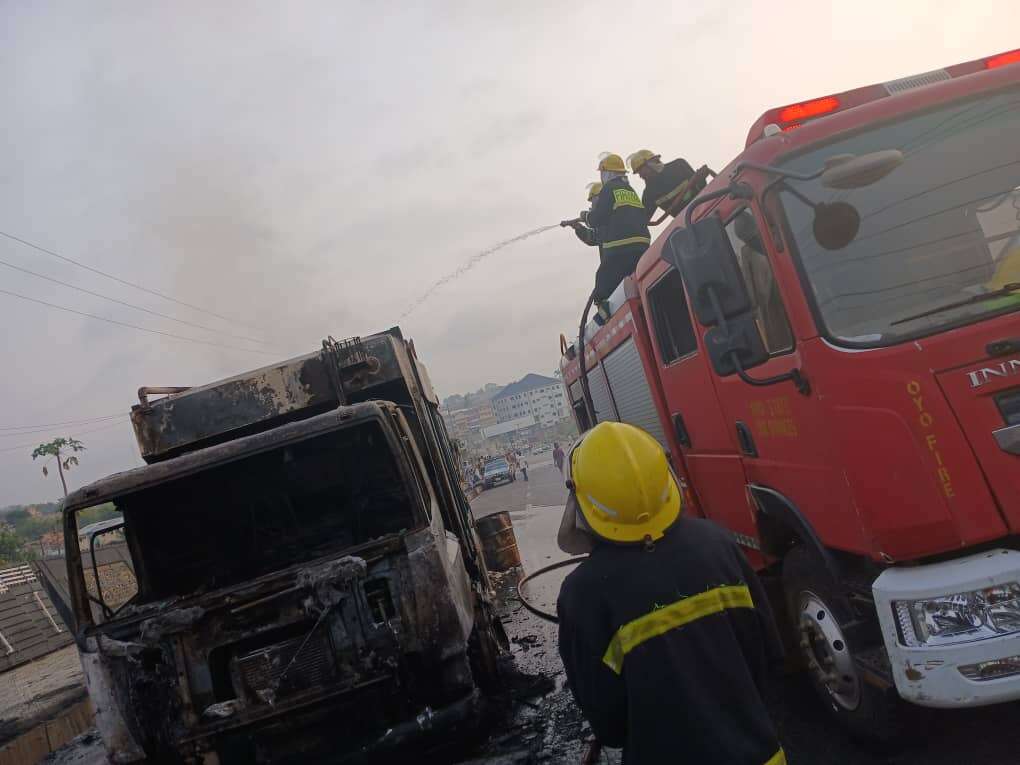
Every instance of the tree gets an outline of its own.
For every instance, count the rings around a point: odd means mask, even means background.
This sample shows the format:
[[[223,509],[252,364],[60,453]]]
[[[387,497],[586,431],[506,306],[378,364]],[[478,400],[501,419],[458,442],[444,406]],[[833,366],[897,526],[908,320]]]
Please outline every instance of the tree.
[[[10,526],[0,526],[0,565],[4,566],[24,561],[30,557],[28,553],[25,549],[22,541],[13,531]]]
[[[85,451],[84,445],[76,439],[61,437],[47,443],[37,446],[32,453],[33,460],[39,457],[51,456],[56,458],[59,475],[62,483],[65,499],[68,493],[64,470],[70,470],[72,465],[77,466],[79,462],[76,454]],[[44,476],[48,476],[48,469],[44,464],[42,471]]]

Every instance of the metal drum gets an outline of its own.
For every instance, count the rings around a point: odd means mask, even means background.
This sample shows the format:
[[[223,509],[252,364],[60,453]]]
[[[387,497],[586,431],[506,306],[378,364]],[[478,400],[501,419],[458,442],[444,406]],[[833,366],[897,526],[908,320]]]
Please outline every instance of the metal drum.
[[[481,542],[486,565],[491,571],[505,571],[521,565],[521,560],[516,538],[508,511],[502,511],[476,520],[476,528]]]

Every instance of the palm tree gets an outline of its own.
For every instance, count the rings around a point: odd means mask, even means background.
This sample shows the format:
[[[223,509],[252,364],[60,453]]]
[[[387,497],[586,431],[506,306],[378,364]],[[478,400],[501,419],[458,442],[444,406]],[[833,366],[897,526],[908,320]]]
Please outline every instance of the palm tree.
[[[85,450],[84,444],[75,439],[61,437],[37,446],[32,453],[33,460],[39,457],[51,456],[56,457],[59,475],[62,483],[65,499],[68,493],[64,470],[70,470],[72,465],[77,466],[79,462],[76,454]],[[44,476],[48,476],[48,469],[44,464],[42,471]]]

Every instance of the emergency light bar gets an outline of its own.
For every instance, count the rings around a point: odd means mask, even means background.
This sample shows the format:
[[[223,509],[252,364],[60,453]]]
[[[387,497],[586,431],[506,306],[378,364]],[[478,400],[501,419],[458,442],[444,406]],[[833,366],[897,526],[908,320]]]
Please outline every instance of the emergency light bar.
[[[898,93],[946,80],[1000,67],[1020,63],[1020,48],[988,57],[880,84],[870,85],[844,92],[771,109],[765,112],[752,126],[747,138],[746,146],[779,132],[788,132],[800,127],[807,121],[845,110]]]

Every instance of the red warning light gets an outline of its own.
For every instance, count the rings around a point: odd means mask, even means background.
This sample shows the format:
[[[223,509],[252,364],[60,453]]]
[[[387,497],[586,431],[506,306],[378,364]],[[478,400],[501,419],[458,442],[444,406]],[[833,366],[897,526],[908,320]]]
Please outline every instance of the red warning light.
[[[1011,64],[1020,63],[1020,49],[1008,52],[991,57],[985,60],[985,68],[992,69]]]
[[[829,96],[788,106],[781,109],[778,115],[780,122],[790,122],[808,119],[832,112],[840,108],[840,100],[834,96]]]

